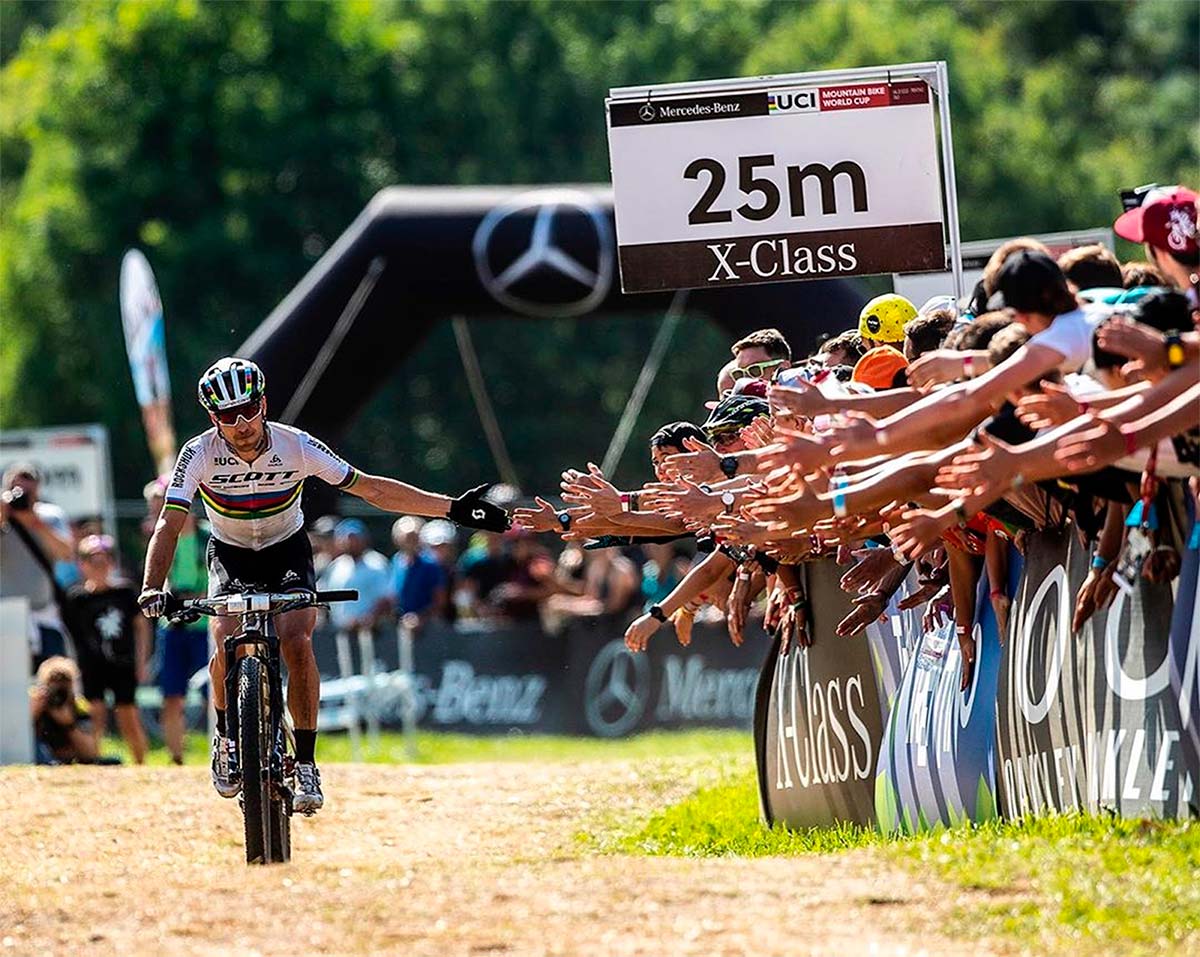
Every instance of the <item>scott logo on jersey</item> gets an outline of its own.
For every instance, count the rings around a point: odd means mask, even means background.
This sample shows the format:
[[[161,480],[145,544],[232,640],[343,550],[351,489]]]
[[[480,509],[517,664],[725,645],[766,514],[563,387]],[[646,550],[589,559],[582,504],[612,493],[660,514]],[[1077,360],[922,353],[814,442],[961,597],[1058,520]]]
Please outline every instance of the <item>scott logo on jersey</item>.
[[[212,475],[210,480],[215,484],[237,484],[262,481],[283,481],[298,475],[298,470],[284,470],[263,472],[255,471],[247,471],[243,473],[217,473]]]

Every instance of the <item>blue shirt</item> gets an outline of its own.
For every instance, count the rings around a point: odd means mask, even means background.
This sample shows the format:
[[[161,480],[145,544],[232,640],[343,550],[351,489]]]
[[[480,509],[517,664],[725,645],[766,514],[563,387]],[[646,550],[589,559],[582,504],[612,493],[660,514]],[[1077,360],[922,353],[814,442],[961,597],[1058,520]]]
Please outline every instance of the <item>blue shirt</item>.
[[[330,607],[330,620],[335,628],[342,628],[352,620],[370,613],[382,598],[391,598],[391,584],[387,559],[377,552],[369,550],[361,555],[358,561],[348,554],[344,554],[331,561],[319,579],[319,586],[322,590],[355,589],[359,592],[358,600],[351,602],[335,602]]]
[[[392,590],[396,597],[399,613],[424,613],[431,607],[437,590],[446,585],[446,576],[438,561],[430,553],[422,552],[413,558],[399,551],[392,559]]]

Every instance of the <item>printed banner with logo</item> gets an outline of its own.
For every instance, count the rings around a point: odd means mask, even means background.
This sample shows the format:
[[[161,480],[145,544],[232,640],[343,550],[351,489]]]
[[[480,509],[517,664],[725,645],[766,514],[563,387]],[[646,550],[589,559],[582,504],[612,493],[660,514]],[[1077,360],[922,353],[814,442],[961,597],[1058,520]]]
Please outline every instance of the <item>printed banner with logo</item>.
[[[746,79],[744,88],[730,91],[728,83],[689,85],[689,96],[648,94],[640,100],[612,96],[606,101],[621,286],[626,293],[944,269],[945,263],[939,146],[934,118],[934,96],[924,79],[833,84],[801,75],[795,77]]]
[[[887,644],[904,649],[904,674],[899,690],[892,700],[878,761],[875,793],[877,822],[883,831],[915,832],[939,825],[949,826],[964,820],[984,821],[996,815],[994,751],[996,698],[1001,650],[999,629],[989,596],[990,588],[985,572],[978,586],[973,634],[977,658],[967,690],[961,692],[962,656],[953,621],[946,620],[933,630],[924,629],[923,606],[903,612],[895,606],[917,587],[914,573],[890,601],[887,624],[871,626],[871,630],[886,632]]]
[[[1090,555],[1071,531],[1032,535],[1026,551],[1024,574],[1013,606],[1012,637],[1003,659],[998,702],[998,781],[1002,812],[1007,816],[1077,809],[1108,810],[1122,816],[1185,817],[1196,814],[1195,785],[1200,773],[1196,752],[1196,660],[1200,645],[1195,625],[1196,549],[1188,550],[1179,582],[1178,608],[1170,586],[1138,579],[1131,593],[1119,592],[1109,608],[1096,614],[1076,635],[1071,630],[1075,597],[1087,574]]]
[[[751,728],[756,686],[770,643],[760,626],[750,627],[743,647],[733,647],[722,625],[696,624],[689,647],[680,647],[669,628],[654,637],[646,653],[632,654],[623,643],[626,619],[604,616],[571,620],[561,632],[547,635],[536,623],[490,626],[485,630],[466,624],[457,628],[435,623],[423,629],[413,646],[418,722],[423,727],[467,733],[507,733],[513,731],[617,737],[656,728],[717,727]],[[383,678],[378,702],[382,724],[401,724],[404,699],[397,686]],[[378,672],[386,674],[398,667],[398,644],[382,631],[374,638]],[[314,642],[321,674],[331,678],[339,674],[333,640],[329,636]]]
[[[797,827],[825,825],[846,821],[867,825],[875,821],[873,780],[886,714],[886,699],[881,697],[871,648],[865,633],[844,639],[835,635],[836,626],[854,607],[837,585],[843,570],[830,560],[805,564],[813,643],[809,648],[794,647],[774,656],[771,684],[760,686],[760,695],[766,695],[765,724],[755,732],[759,742],[760,792],[765,820]]]

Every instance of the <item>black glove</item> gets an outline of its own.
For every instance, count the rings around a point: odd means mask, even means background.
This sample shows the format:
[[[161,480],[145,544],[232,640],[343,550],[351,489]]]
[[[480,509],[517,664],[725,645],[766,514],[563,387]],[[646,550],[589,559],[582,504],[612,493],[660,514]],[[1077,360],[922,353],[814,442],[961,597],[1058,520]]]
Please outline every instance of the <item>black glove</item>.
[[[164,614],[168,598],[167,593],[161,589],[144,589],[138,597],[137,602],[144,615],[151,620],[156,619]]]
[[[447,518],[462,526],[495,532],[503,532],[511,528],[511,518],[505,509],[485,501],[483,497],[490,488],[491,484],[483,484],[466,492],[451,502]]]

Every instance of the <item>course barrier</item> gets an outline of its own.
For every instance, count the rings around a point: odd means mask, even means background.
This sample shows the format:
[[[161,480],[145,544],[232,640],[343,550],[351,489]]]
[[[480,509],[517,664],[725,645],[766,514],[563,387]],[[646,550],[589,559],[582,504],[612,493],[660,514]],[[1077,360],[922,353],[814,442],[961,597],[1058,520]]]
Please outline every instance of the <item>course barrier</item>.
[[[965,821],[1075,809],[1164,818],[1198,816],[1195,785],[1200,776],[1200,621],[1195,604],[1200,555],[1195,547],[1181,551],[1181,573],[1171,585],[1139,581],[1072,635],[1075,596],[1087,573],[1090,556],[1072,528],[1030,534],[1022,556],[1013,548],[1006,591],[1012,597],[1007,640],[1002,641],[984,575],[978,588],[974,626],[977,662],[970,684],[961,692],[962,660],[952,623],[926,631],[919,611],[900,612],[895,606],[916,585],[911,578],[892,599],[887,619],[848,639],[835,637],[834,628],[852,607],[836,583],[843,570],[828,560],[807,567],[814,645],[769,653],[759,687],[755,727],[762,811],[765,820],[799,828],[845,821],[908,832]]]
[[[412,709],[418,727],[466,733],[550,733],[619,737],[655,728],[736,727],[751,729],[757,682],[771,642],[759,626],[750,624],[744,646],[732,647],[723,624],[696,624],[690,646],[680,647],[669,628],[656,635],[645,654],[631,654],[622,643],[628,617],[602,616],[569,620],[561,631],[547,633],[536,623],[428,624],[413,638],[411,670],[400,667],[397,641],[375,640],[372,663],[343,660],[355,650],[342,643],[342,662],[333,632],[318,632],[314,641],[322,682],[322,727],[344,727],[349,712],[363,721],[377,720],[385,727],[402,727],[406,709]]]

